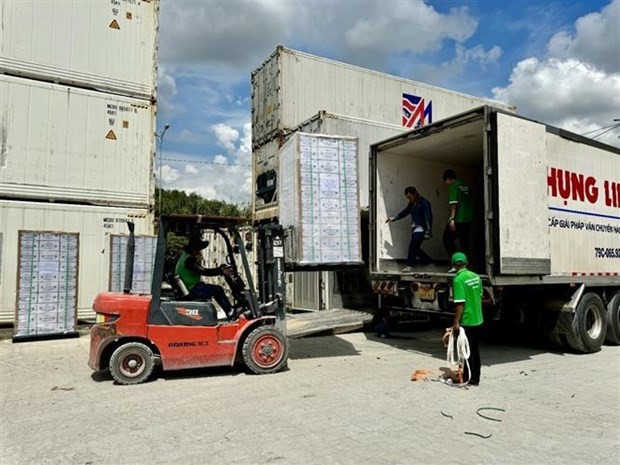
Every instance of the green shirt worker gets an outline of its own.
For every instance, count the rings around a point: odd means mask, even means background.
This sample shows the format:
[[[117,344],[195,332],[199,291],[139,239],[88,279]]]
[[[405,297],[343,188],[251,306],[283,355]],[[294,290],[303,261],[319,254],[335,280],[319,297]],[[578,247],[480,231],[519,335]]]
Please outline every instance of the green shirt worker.
[[[234,320],[236,315],[231,304],[222,287],[218,285],[208,284],[201,280],[201,276],[220,276],[232,273],[230,267],[206,268],[200,265],[199,260],[201,254],[201,250],[207,247],[209,243],[208,241],[202,241],[198,238],[191,238],[186,246],[184,247],[183,252],[176,265],[175,272],[181,279],[189,292],[189,298],[195,300],[202,300],[211,298],[215,299],[225,313],[229,320]]]
[[[463,182],[457,178],[456,172],[452,169],[447,169],[443,174],[444,183],[448,186],[448,198],[450,211],[450,215],[448,223],[445,228],[443,238],[443,242],[449,256],[458,251],[469,254],[469,239],[472,223],[474,219],[474,208],[471,189]]]
[[[468,260],[465,254],[461,252],[452,254],[451,263],[456,270],[456,274],[453,281],[453,297],[455,308],[455,313],[453,327],[453,334],[457,335],[462,326],[465,330],[465,334],[468,340],[470,349],[469,366],[465,363],[463,374],[463,380],[469,380],[469,384],[477,386],[480,381],[480,375],[481,365],[479,347],[480,328],[483,322],[482,305],[482,299],[483,289],[480,277],[475,273],[467,269]]]

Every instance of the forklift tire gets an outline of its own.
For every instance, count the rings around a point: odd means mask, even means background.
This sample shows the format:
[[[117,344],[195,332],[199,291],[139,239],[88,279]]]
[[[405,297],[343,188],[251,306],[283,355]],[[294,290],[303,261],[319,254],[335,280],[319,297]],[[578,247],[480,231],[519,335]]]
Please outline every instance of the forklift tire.
[[[123,385],[139,384],[147,380],[153,372],[154,366],[154,362],[153,353],[149,347],[141,343],[135,342],[131,342],[122,345],[115,350],[111,357],[109,365],[110,372],[115,381]]]
[[[620,291],[617,291],[610,300],[607,307],[607,326],[606,343],[614,345],[620,345]]]
[[[278,328],[268,325],[266,326],[260,326],[250,332],[243,344],[242,351],[243,362],[249,371],[256,374],[268,374],[277,372],[286,367],[288,356],[288,342],[286,337]]]

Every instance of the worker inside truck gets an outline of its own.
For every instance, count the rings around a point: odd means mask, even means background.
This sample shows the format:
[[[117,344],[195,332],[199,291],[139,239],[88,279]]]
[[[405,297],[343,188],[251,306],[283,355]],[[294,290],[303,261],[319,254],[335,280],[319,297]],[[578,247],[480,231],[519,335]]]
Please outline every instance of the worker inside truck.
[[[219,304],[229,320],[235,319],[236,315],[232,306],[224,290],[221,286],[213,284],[207,284],[201,280],[201,276],[231,276],[233,273],[233,268],[228,265],[224,265],[214,268],[205,268],[200,263],[201,255],[201,251],[208,246],[209,241],[203,241],[197,237],[192,237],[189,240],[176,264],[175,271],[175,276],[179,277],[188,293],[184,300],[204,300],[212,298]]]

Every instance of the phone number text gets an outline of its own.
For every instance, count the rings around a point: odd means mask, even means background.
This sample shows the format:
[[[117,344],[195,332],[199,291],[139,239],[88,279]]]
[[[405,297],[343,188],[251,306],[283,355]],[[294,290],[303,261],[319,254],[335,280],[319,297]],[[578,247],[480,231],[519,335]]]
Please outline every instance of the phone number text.
[[[620,258],[620,248],[611,248],[595,247],[594,249],[595,257],[598,258]]]

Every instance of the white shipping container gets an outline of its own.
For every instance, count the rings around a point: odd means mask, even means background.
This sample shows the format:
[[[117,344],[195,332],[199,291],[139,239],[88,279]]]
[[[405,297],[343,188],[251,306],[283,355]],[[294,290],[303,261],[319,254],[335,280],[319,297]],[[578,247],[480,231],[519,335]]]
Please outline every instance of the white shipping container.
[[[359,172],[358,184],[360,209],[368,208],[368,191],[369,187],[368,180],[369,153],[370,145],[377,142],[394,136],[403,132],[403,127],[341,115],[321,111],[316,115],[303,122],[290,133],[286,139],[296,132],[354,137],[358,138]],[[254,149],[254,178],[270,170],[277,170],[279,149],[285,137],[277,137]],[[257,197],[255,199],[255,210],[260,214],[262,210],[277,208],[278,197],[277,193],[273,201],[268,203]]]
[[[333,272],[327,271],[319,271],[301,272],[291,273],[291,282],[294,283],[291,304],[293,310],[312,311],[317,311],[329,308],[329,299],[326,289],[330,287],[328,284],[333,278]]]
[[[49,199],[96,204],[148,208],[153,202],[153,175],[155,106],[146,101],[9,76],[0,76],[0,120],[2,138],[0,152],[0,197],[19,199]]]
[[[0,256],[0,324],[14,321],[17,302],[18,278],[18,249],[19,231],[46,231],[79,234],[78,275],[78,318],[93,318],[92,303],[97,293],[110,289],[110,265],[112,258],[110,234],[128,234],[126,222],[130,220],[136,223],[136,234],[141,235],[153,234],[153,215],[142,209],[83,206],[0,200],[0,244],[2,248]],[[40,287],[46,282],[43,274],[35,284]]]
[[[348,269],[350,270],[298,272],[289,273],[289,280],[291,284],[291,301],[290,306],[293,310],[316,311],[340,308],[355,309],[364,309],[373,308],[375,300],[370,287],[362,269]]]
[[[261,145],[279,131],[289,131],[311,116],[322,110],[338,114],[410,128],[430,123],[482,105],[492,104],[508,111],[515,111],[514,107],[418,82],[330,60],[285,48],[280,45],[267,61],[252,73],[252,124],[253,146]]]
[[[157,47],[159,0],[113,0],[109,1],[59,0],[46,1],[28,0],[3,0],[0,4],[1,29],[0,48],[0,72],[74,85],[151,100],[155,95],[157,72]]]

